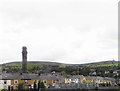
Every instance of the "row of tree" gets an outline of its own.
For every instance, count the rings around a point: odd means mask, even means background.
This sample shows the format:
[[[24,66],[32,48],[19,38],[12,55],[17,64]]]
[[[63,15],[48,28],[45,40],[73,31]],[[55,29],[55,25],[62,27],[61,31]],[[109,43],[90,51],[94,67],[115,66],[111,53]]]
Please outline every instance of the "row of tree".
[[[115,66],[108,66],[102,67],[104,66],[98,67],[83,66],[67,66],[61,67],[57,65],[55,66],[48,65],[50,66],[46,65],[41,65],[43,66],[39,65],[41,66],[37,65],[33,65],[29,67],[28,68],[28,72],[39,73],[39,74],[50,73],[54,71],[56,73],[62,75],[85,75],[83,76],[92,75],[90,76],[94,75],[99,76],[103,76],[103,77],[105,76],[112,77],[114,76],[113,71],[117,69],[119,67]],[[9,73],[10,72],[14,72],[12,73],[17,72],[21,72],[21,67],[9,66],[4,66],[3,68],[2,66],[2,71],[5,71]],[[96,72],[95,73],[95,74],[92,73]],[[107,72],[109,73],[106,73]]]

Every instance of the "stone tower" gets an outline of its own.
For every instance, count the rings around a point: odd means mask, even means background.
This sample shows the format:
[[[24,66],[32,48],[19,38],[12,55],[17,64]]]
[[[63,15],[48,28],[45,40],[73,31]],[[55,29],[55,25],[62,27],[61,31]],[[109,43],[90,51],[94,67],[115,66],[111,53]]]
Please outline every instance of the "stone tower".
[[[22,47],[22,72],[25,73],[27,72],[27,47],[23,46],[25,47]]]

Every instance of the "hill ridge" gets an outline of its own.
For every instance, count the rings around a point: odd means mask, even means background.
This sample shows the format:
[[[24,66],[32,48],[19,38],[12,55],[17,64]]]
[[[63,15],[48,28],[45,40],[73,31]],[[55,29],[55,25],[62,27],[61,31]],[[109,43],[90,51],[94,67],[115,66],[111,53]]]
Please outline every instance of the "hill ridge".
[[[108,60],[110,61],[106,61],[94,62],[90,63],[78,64],[73,64],[63,63],[57,62],[43,61],[28,61],[29,64],[36,64],[37,62],[37,64],[50,65],[62,65],[71,66],[76,65],[76,66],[80,65],[85,66],[94,65],[98,64],[96,65],[105,64],[114,64],[118,63],[118,61],[114,61]],[[14,64],[18,64],[23,62],[20,61],[13,61],[15,62],[11,62],[0,64],[1,65]]]

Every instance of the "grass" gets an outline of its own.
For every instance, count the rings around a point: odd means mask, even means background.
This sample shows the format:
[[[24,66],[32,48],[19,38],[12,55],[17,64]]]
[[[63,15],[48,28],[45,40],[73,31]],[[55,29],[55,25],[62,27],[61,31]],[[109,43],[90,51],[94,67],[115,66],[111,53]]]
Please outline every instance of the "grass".
[[[101,66],[99,67],[106,66],[107,67],[108,66],[112,66],[110,67],[117,66],[118,66],[118,63],[113,63],[115,64],[109,63],[111,64],[89,64],[89,67],[97,67]]]
[[[5,70],[14,69],[20,70],[22,68],[22,64],[20,63],[10,63],[12,64],[8,64],[5,66],[0,67],[0,70],[5,69]],[[28,65],[27,63],[27,68],[28,70],[39,69],[43,67],[43,66],[44,65],[35,63],[33,64],[34,63],[29,63]]]

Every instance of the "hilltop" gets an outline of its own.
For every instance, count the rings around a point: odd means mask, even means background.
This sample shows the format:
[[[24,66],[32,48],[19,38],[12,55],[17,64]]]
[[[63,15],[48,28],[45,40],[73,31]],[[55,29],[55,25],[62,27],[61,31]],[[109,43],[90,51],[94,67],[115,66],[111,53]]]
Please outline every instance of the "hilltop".
[[[37,64],[39,64],[49,66],[58,66],[62,65],[67,66],[88,66],[93,67],[106,66],[117,66],[118,65],[118,61],[103,61],[90,63],[80,64],[69,64],[56,62],[42,61],[28,61],[28,64],[34,64],[32,65]],[[19,61],[20,62],[10,62],[2,64],[2,66],[8,65],[12,65],[10,66],[15,65],[20,65],[23,63]]]
[[[94,67],[107,66],[118,66],[118,61],[113,61],[115,60],[111,61],[104,61],[91,63],[83,64],[81,65]]]

